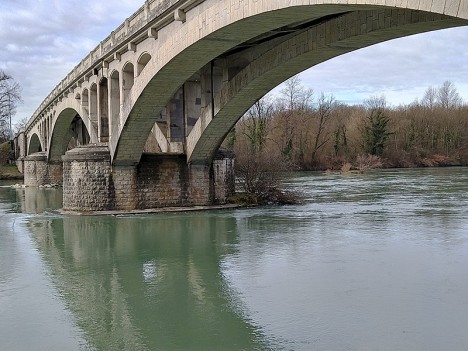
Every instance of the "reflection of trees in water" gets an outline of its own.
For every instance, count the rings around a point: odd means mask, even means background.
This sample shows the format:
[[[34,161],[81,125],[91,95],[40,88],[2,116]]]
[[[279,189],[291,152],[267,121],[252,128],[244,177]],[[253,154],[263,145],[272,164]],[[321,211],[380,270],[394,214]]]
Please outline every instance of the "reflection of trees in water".
[[[220,262],[223,255],[230,254],[237,237],[234,217],[199,214],[190,215],[159,215],[139,217],[70,217],[49,220],[31,220],[30,226],[38,245],[50,267],[56,283],[77,320],[79,325],[88,334],[88,342],[98,349],[144,350],[149,349],[183,349],[198,350],[221,349],[225,350],[264,349],[253,327],[243,320],[220,270]]]
[[[15,189],[6,186],[4,187],[0,187],[0,289],[2,286],[7,286],[9,281],[14,277],[16,268],[19,263],[17,259],[17,246],[18,244],[14,236],[15,214],[11,212],[15,212],[14,204],[16,203],[17,195]]]
[[[5,197],[1,188],[0,190],[0,222],[2,227],[0,230],[0,293],[3,289],[3,285],[6,288],[13,277],[14,277],[17,264],[17,244],[15,240],[11,229],[14,224],[12,215],[5,211],[3,200]]]

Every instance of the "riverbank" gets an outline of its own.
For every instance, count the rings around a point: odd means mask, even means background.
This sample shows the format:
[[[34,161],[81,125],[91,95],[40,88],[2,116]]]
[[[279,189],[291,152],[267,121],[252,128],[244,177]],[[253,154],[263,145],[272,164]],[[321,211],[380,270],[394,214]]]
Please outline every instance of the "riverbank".
[[[8,164],[6,165],[0,165],[0,180],[21,180],[24,178],[22,174],[17,169],[16,165],[12,164]]]

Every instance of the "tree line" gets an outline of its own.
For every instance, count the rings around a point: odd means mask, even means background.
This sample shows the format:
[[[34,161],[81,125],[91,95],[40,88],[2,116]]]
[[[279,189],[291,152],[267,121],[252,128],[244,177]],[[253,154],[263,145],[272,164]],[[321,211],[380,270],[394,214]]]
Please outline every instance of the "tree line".
[[[378,167],[404,167],[468,165],[468,106],[462,99],[453,83],[446,80],[440,87],[429,87],[421,98],[410,104],[393,107],[387,103],[385,96],[370,97],[362,105],[350,106],[339,102],[331,95],[320,94],[317,98],[312,90],[304,87],[297,76],[285,82],[285,86],[277,96],[268,95],[258,101],[238,123],[225,142],[225,146],[234,149],[240,174],[244,173],[246,167],[261,168],[270,168],[274,170],[324,170],[357,169],[362,170]]]

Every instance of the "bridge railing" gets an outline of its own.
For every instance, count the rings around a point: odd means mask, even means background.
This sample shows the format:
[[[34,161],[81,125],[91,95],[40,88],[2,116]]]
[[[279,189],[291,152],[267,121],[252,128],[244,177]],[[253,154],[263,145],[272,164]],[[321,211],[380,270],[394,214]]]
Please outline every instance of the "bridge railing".
[[[119,50],[121,50],[124,44],[141,35],[150,27],[155,27],[159,28],[163,27],[175,19],[171,14],[176,9],[181,9],[187,11],[205,0],[147,0],[135,13],[128,18],[107,37],[79,63],[75,66],[73,70],[63,79],[56,86],[43,101],[30,118],[25,128],[27,133],[40,120],[46,109],[58,99],[61,95],[65,93],[80,81],[84,80],[85,75],[108,59],[112,62],[112,55]],[[159,26],[157,22],[161,22]]]

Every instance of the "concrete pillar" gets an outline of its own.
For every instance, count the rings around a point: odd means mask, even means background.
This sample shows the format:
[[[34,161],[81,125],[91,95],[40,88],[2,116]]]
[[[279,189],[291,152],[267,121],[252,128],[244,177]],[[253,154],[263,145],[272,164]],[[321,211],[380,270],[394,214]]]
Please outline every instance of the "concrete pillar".
[[[207,113],[206,109],[210,108],[211,110],[211,105],[213,97],[212,85],[212,62],[204,67],[200,71],[200,93],[201,97],[200,106],[201,104],[200,113],[202,115]]]
[[[39,152],[27,156],[24,160],[24,184],[27,186],[32,186],[34,187],[46,185],[58,185],[62,184],[63,176],[63,171],[61,163],[47,163],[47,156],[45,152]]]
[[[198,167],[192,167],[187,164],[186,155],[143,155],[137,170],[138,204],[138,208],[143,209],[148,208],[171,207],[179,207],[201,205],[208,205],[212,204],[213,193],[210,184],[210,180],[209,167],[202,166]]]
[[[16,165],[18,170],[21,174],[24,174],[24,166],[25,158],[23,157],[19,157],[16,161]]]

